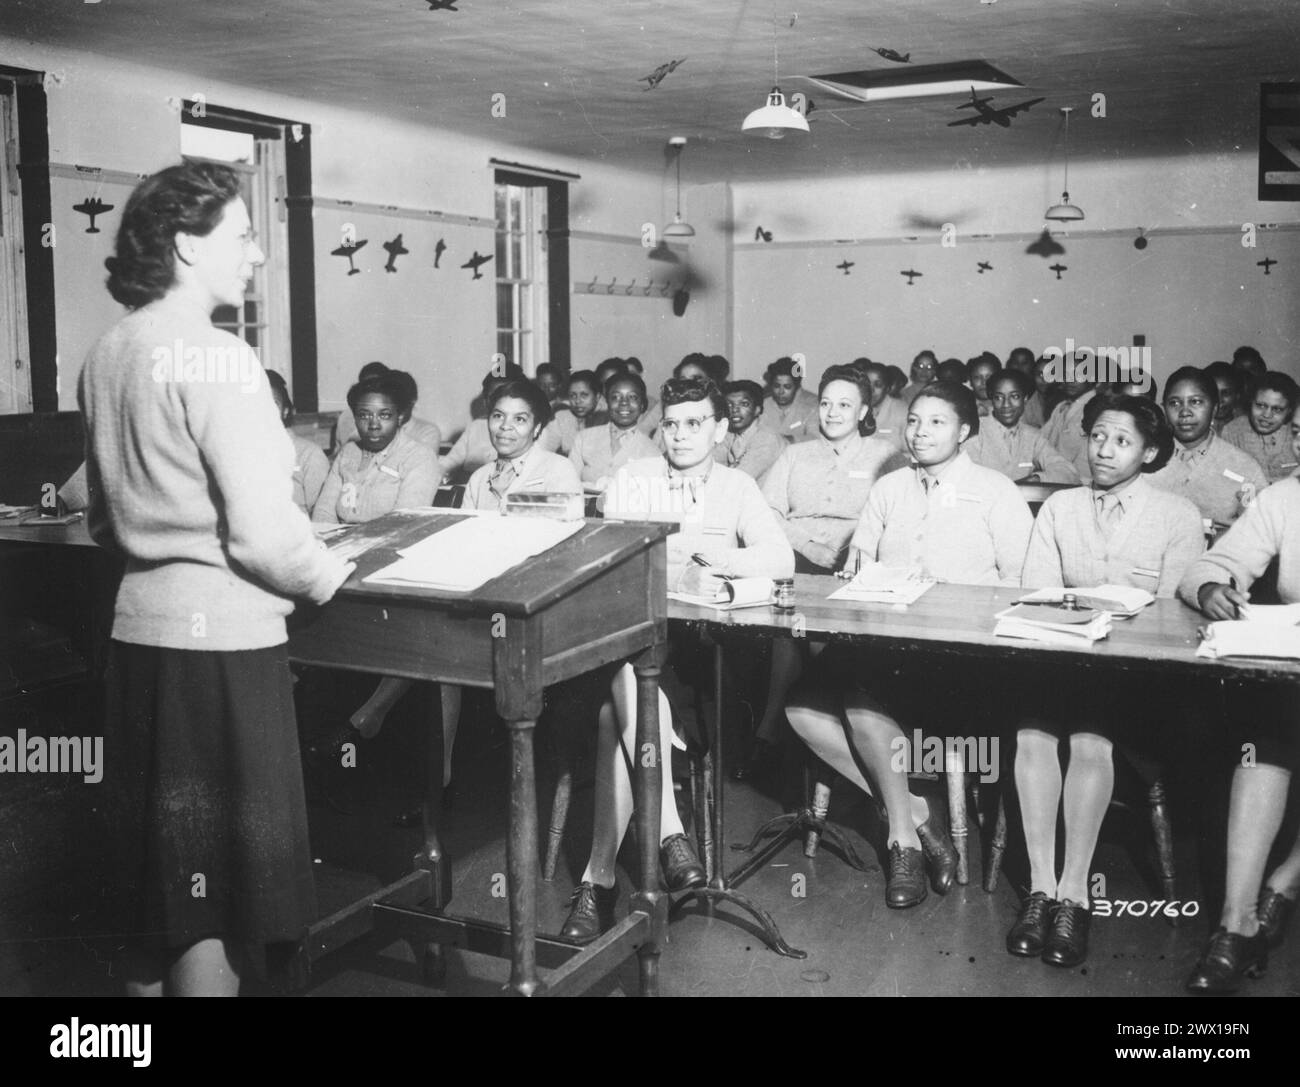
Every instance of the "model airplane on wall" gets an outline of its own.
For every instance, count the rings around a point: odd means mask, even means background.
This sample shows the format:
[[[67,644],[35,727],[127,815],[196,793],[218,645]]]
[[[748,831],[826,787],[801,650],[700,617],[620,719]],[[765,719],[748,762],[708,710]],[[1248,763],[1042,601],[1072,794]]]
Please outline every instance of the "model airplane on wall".
[[[460,11],[456,5],[460,0],[427,0],[429,11],[443,10],[450,11]]]
[[[481,255],[475,250],[471,258],[465,263],[460,266],[462,268],[471,269],[473,273],[472,279],[479,279],[483,278],[482,274],[478,271],[480,267],[493,259],[492,255]]]
[[[93,234],[101,232],[95,224],[95,217],[114,209],[114,205],[106,204],[97,197],[92,197],[73,206],[73,210],[89,216],[90,224],[85,233]]]
[[[1068,266],[1061,265],[1059,262],[1049,267],[1050,270],[1056,273],[1056,279],[1059,281],[1062,277],[1062,273],[1068,269]]]
[[[850,269],[854,266],[856,262],[851,262],[846,259],[839,264],[835,266],[837,269],[841,269],[846,276],[850,275]]]
[[[402,235],[400,232],[394,239],[385,242],[381,245],[389,254],[384,270],[389,273],[397,273],[396,258],[400,255],[408,254],[409,250],[404,247]]]
[[[1277,264],[1278,262],[1271,258],[1267,258],[1255,263],[1264,268],[1264,273],[1266,276],[1270,274],[1271,267]]]
[[[909,269],[910,270],[901,271],[899,274],[908,278],[908,286],[914,285],[914,279],[923,275],[923,273]]]
[[[979,274],[982,274],[986,271],[991,271],[993,267],[989,262],[980,261],[977,265]]]
[[[641,78],[638,82],[647,82],[647,87],[642,89],[647,91],[656,88],[663,80],[669,74],[684,62],[686,58],[676,59],[659,66],[649,75]]]
[[[439,263],[442,255],[446,251],[447,247],[444,240],[440,238],[435,245],[435,255],[433,267],[436,269],[440,267]]]
[[[893,49],[872,47],[874,51],[884,59],[900,63],[910,63],[910,52],[906,54],[900,54]]]
[[[355,267],[353,256],[355,252],[367,244],[368,239],[358,240],[350,244],[343,244],[331,251],[331,255],[343,257],[347,257],[349,264],[349,270],[347,274],[348,276],[359,274],[361,270]]]
[[[962,103],[955,108],[962,109],[976,109],[977,115],[964,118],[948,123],[948,127],[967,125],[995,124],[1004,128],[1010,128],[1011,119],[1019,113],[1028,110],[1045,99],[1040,97],[1000,109],[991,107],[992,97],[978,98],[972,86],[971,91],[971,101]]]

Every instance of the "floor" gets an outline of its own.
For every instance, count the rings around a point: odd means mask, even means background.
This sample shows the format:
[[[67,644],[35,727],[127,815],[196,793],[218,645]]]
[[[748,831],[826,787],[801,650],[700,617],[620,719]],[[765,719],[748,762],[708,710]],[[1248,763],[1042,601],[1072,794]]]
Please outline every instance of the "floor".
[[[873,806],[841,780],[834,791],[831,814],[872,869],[856,872],[824,848],[814,860],[793,844],[743,886],[742,893],[771,913],[789,943],[809,952],[804,961],[780,957],[764,946],[746,915],[724,906],[712,917],[693,904],[675,916],[662,962],[661,990],[665,995],[816,996],[894,995],[1177,996],[1206,936],[1209,906],[1198,898],[1197,851],[1192,836],[1176,825],[1180,882],[1201,913],[1175,928],[1159,918],[1094,919],[1089,960],[1069,971],[1007,955],[1002,942],[1017,909],[1015,858],[996,892],[985,894],[974,833],[971,883],[905,912],[885,909],[876,844],[881,838]],[[0,798],[6,832],[0,840],[0,995],[114,995],[121,991],[113,972],[113,939],[101,935],[95,924],[96,887],[112,876],[76,852],[77,828],[95,813],[85,791],[20,781],[10,774]],[[393,817],[419,802],[422,731],[412,708],[400,705],[379,737],[362,745],[359,767],[343,771],[316,754],[305,761],[321,911],[327,912],[405,872],[420,841],[419,830],[395,827]],[[470,698],[456,754],[456,788],[442,828],[456,878],[451,912],[505,922],[508,909],[501,895],[506,817],[505,735],[483,702]],[[469,953],[450,951],[445,991],[419,983],[407,946],[364,940],[317,965],[304,996],[488,995],[498,992],[508,975],[508,963]],[[1093,869],[1106,877],[1111,899],[1159,899],[1146,869],[1149,840],[1144,821],[1118,812],[1108,820]],[[589,841],[591,798],[589,753],[579,759],[565,850],[555,882],[541,884],[541,928],[557,932]],[[799,752],[790,747],[785,771],[757,787],[728,781],[726,793],[727,842],[738,843],[796,798]],[[357,705],[369,692],[365,682],[314,675],[302,684],[306,745],[337,727],[338,707]],[[1300,938],[1274,955],[1267,976],[1247,983],[1239,998],[1300,995]],[[88,704],[84,694],[44,701],[39,715],[66,721],[70,733]],[[546,824],[553,779],[547,727],[539,731],[540,798]],[[597,987],[598,995],[635,995],[638,974],[633,962]],[[250,977],[246,995],[274,995],[278,988]],[[620,880],[622,909],[630,886],[626,873]],[[741,854],[728,849],[726,863],[733,867]]]

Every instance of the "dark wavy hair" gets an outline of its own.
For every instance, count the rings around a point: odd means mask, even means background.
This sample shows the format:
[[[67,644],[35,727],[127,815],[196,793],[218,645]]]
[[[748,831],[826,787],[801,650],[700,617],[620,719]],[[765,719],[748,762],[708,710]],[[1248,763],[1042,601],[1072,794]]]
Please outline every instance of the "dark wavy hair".
[[[990,398],[999,384],[1009,382],[1014,385],[1017,391],[1026,399],[1034,394],[1036,387],[1032,378],[1023,371],[1007,367],[993,373],[988,379],[986,389]]]
[[[353,385],[348,391],[346,399],[350,410],[355,412],[358,404],[365,396],[373,394],[382,395],[392,400],[404,422],[410,417],[414,407],[413,382],[408,375],[390,371],[370,377]]]
[[[597,394],[601,393],[594,370],[582,369],[569,374],[565,383],[566,390],[578,383],[587,385],[593,393]]]
[[[842,381],[853,385],[859,392],[862,404],[868,409],[866,415],[858,424],[858,433],[864,436],[875,434],[876,424],[871,406],[871,389],[864,370],[853,364],[829,366],[823,373],[818,383],[818,394],[819,400],[829,384],[835,381]]]
[[[917,401],[923,398],[933,398],[942,400],[952,406],[957,415],[959,422],[968,425],[969,429],[968,439],[979,433],[979,414],[976,399],[972,390],[959,382],[940,380],[927,385],[916,393],[909,406],[909,413]]]
[[[644,381],[641,375],[631,370],[624,370],[623,372],[612,375],[606,382],[603,391],[606,401],[610,400],[610,390],[618,383],[630,384],[640,396],[643,410],[648,403],[648,393]]]
[[[796,363],[793,358],[786,356],[778,359],[767,366],[764,372],[764,382],[770,388],[777,376],[787,376],[793,378],[797,388],[802,385],[802,375],[796,372]]]
[[[1300,388],[1290,376],[1279,371],[1269,371],[1253,383],[1251,394],[1252,400],[1254,395],[1262,391],[1271,391],[1282,395],[1288,403],[1288,412],[1293,411],[1300,400]]]
[[[735,394],[743,394],[750,397],[761,413],[764,399],[764,389],[756,382],[746,378],[728,382],[721,388],[724,396]]]
[[[125,206],[116,238],[115,255],[106,259],[108,291],[117,302],[134,310],[163,297],[175,283],[175,239],[178,232],[205,237],[217,226],[227,206],[241,195],[239,175],[228,166],[198,161],[169,167],[144,180],[134,189]]]
[[[553,412],[550,403],[542,389],[527,377],[503,381],[493,389],[488,398],[486,406],[489,415],[501,399],[511,398],[525,400],[534,416],[534,424],[544,427],[552,420]]]
[[[720,420],[728,416],[727,405],[724,394],[714,382],[697,378],[673,378],[665,382],[660,391],[661,405],[665,412],[668,407],[682,403],[708,401],[711,406],[714,418]]]
[[[1216,395],[1218,382],[1221,378],[1232,387],[1239,398],[1243,391],[1243,382],[1241,372],[1235,369],[1226,361],[1215,361],[1204,368],[1204,372],[1216,385]]]
[[[1164,467],[1172,457],[1175,441],[1173,431],[1162,406],[1145,397],[1129,395],[1098,394],[1085,406],[1082,423],[1085,435],[1090,434],[1100,415],[1105,411],[1122,412],[1130,416],[1146,448],[1156,448],[1157,454],[1153,461],[1142,466],[1141,471],[1150,474]]]

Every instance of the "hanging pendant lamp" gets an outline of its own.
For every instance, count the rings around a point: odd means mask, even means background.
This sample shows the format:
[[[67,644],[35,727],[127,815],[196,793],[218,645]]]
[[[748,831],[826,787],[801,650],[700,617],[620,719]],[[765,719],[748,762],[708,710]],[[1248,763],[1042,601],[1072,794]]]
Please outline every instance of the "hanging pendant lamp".
[[[669,141],[669,146],[676,149],[676,202],[673,222],[664,227],[662,236],[668,238],[689,238],[695,236],[695,229],[682,218],[680,194],[681,188],[681,155],[686,143],[686,137],[672,137]]]
[[[767,98],[765,105],[749,113],[742,123],[742,132],[775,140],[784,138],[787,133],[793,131],[810,132],[809,123],[804,115],[786,104],[785,98],[779,87],[778,53],[775,20],[773,26],[774,84]]]
[[[1064,181],[1062,199],[1061,203],[1049,207],[1044,216],[1047,220],[1064,222],[1079,221],[1084,219],[1085,215],[1082,209],[1071,203],[1068,190],[1068,165],[1069,159],[1068,136],[1069,116],[1072,111],[1073,107],[1062,107],[1061,111],[1065,119],[1064,150]]]

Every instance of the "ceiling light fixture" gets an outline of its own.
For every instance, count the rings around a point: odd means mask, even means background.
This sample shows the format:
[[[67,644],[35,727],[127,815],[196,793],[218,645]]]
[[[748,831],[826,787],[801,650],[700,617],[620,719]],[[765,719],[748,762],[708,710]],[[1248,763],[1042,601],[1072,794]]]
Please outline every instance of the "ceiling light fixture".
[[[765,105],[749,113],[742,123],[742,132],[761,136],[775,140],[783,139],[789,131],[800,131],[806,133],[810,131],[807,119],[803,114],[787,105],[779,86],[779,74],[776,23],[773,19],[774,84]]]
[[[693,227],[682,219],[680,193],[681,189],[680,172],[681,155],[687,141],[685,137],[678,136],[669,138],[668,147],[675,150],[676,166],[676,208],[673,222],[664,227],[662,234],[664,238],[687,238],[694,237],[696,232]]]
[[[1085,215],[1082,209],[1071,203],[1068,190],[1068,164],[1069,160],[1068,137],[1069,116],[1072,111],[1073,107],[1062,107],[1061,112],[1064,116],[1064,181],[1062,199],[1061,203],[1050,207],[1046,212],[1044,218],[1052,221],[1062,221],[1066,222],[1083,220]]]

